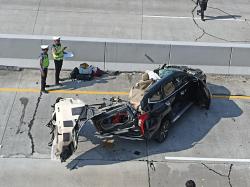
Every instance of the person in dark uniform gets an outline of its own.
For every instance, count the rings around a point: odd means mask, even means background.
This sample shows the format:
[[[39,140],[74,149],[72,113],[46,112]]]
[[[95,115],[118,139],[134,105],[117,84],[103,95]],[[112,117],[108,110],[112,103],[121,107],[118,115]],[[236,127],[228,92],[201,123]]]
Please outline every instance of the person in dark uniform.
[[[59,83],[60,77],[59,79],[60,75],[60,72],[63,64],[64,50],[68,47],[64,47],[61,45],[60,38],[60,37],[55,36],[54,38],[53,36],[54,44],[52,46],[52,53],[55,65],[55,84],[58,85],[62,85]]]
[[[208,0],[197,0],[196,4],[198,5],[199,3],[200,9],[201,10],[197,10],[197,15],[201,14],[201,20],[204,21],[205,21],[204,16],[204,11],[206,11],[207,7]]]
[[[46,85],[46,81],[48,69],[49,64],[48,51],[49,46],[47,45],[41,45],[42,52],[41,52],[40,56],[39,60],[40,58],[40,64],[41,80],[41,92],[46,93],[47,93],[49,92],[45,90],[45,87],[48,87],[48,85]]]

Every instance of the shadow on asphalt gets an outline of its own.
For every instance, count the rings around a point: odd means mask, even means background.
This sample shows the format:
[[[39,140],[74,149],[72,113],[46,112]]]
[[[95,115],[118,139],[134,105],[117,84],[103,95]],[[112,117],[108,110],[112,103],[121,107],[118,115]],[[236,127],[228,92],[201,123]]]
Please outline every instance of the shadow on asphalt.
[[[209,110],[203,109],[197,106],[194,106],[183,115],[176,123],[172,125],[169,131],[169,135],[166,141],[160,144],[152,140],[148,142],[144,141],[137,141],[123,140],[115,137],[113,144],[105,144],[98,138],[94,136],[95,132],[94,125],[88,124],[82,128],[80,139],[85,138],[84,142],[79,141],[79,147],[85,147],[85,142],[90,141],[95,147],[82,153],[78,151],[76,154],[78,156],[67,164],[67,169],[74,169],[88,165],[102,165],[137,159],[145,160],[147,156],[155,155],[163,153],[176,152],[192,148],[208,134],[211,129],[215,127],[222,118],[234,118],[240,116],[243,112],[234,101],[227,99],[213,99]],[[212,94],[217,94],[230,95],[230,91],[223,86],[208,84]],[[109,161],[111,162],[104,162]]]
[[[94,78],[94,79],[88,81],[78,80],[65,79],[62,83],[62,86],[54,88],[50,88],[49,91],[58,90],[73,90],[85,87],[88,87],[97,84],[102,84],[109,83],[107,82],[116,78],[115,76],[110,76],[106,74],[102,75],[104,76]]]
[[[212,20],[227,19],[239,19],[243,16],[237,15],[230,15],[216,16],[212,16],[206,15],[205,17],[206,19],[204,20]]]

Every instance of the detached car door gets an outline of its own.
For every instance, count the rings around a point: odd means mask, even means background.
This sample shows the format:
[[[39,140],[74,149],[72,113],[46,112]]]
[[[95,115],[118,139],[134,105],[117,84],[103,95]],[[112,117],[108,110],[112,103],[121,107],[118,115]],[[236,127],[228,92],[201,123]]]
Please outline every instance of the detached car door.
[[[196,79],[197,83],[197,93],[196,91],[197,95],[196,96],[199,104],[207,109],[209,109],[211,101],[211,94],[208,88],[206,83],[200,79],[198,78]]]

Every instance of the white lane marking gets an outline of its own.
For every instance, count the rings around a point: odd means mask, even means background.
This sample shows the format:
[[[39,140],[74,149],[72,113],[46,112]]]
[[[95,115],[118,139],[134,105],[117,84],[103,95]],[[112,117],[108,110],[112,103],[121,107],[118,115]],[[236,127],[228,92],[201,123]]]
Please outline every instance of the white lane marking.
[[[209,158],[193,157],[167,157],[166,155],[165,159],[169,161],[192,161],[209,162],[226,162],[233,163],[231,162],[236,163],[250,163],[250,159],[239,159],[223,158]]]
[[[155,15],[143,15],[143,17],[148,18],[158,18],[173,19],[192,19],[194,18],[193,17],[177,16],[171,16]],[[205,19],[219,21],[236,21],[243,22],[247,21],[245,19],[233,18],[223,19],[219,19],[207,17],[205,15]],[[200,20],[200,17],[195,17],[194,19],[196,20]]]

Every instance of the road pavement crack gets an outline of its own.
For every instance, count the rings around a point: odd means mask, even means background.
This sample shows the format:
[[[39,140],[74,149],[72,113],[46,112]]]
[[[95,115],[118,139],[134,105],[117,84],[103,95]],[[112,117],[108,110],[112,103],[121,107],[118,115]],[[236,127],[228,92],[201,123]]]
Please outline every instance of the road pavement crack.
[[[191,0],[195,5],[191,12],[192,16],[192,19],[197,28],[202,31],[202,34],[196,38],[195,37],[195,41],[199,41],[201,39],[206,35],[219,40],[226,42],[250,42],[250,41],[244,40],[246,41],[235,41],[226,39],[212,34],[206,31],[205,28],[204,28],[198,24],[198,23],[195,19],[194,13],[198,6],[195,1],[196,0]],[[236,16],[235,16],[224,11],[218,8],[208,6],[208,8],[216,9],[230,16],[234,19],[236,19]]]
[[[151,182],[150,171],[149,166],[150,168],[149,158],[148,145],[148,140],[146,140],[146,148],[147,160],[146,161],[147,165],[148,179],[148,186],[151,187]]]
[[[231,181],[231,177],[230,177],[232,170],[233,164],[231,164],[229,170],[227,178],[228,178],[229,186],[232,187]]]
[[[222,174],[211,168],[206,165],[206,164],[203,163],[201,164],[209,170],[223,177],[227,177],[227,175]]]
[[[228,180],[229,186],[232,187],[231,181],[231,177],[230,177],[232,170],[233,164],[230,164],[229,171],[227,175],[223,174],[222,174],[219,172],[218,172],[215,170],[207,166],[206,164],[202,163],[203,166],[209,170],[222,177],[226,177]]]
[[[201,39],[202,39],[202,38],[205,34],[204,30],[203,32],[200,36],[195,39],[195,41],[197,41]]]
[[[33,155],[35,151],[35,146],[33,137],[31,132],[34,122],[37,112],[38,107],[41,99],[42,93],[40,93],[39,98],[38,96],[34,112],[32,118],[28,124],[28,129],[29,127],[28,132],[28,136],[30,140],[31,144],[31,155]]]

